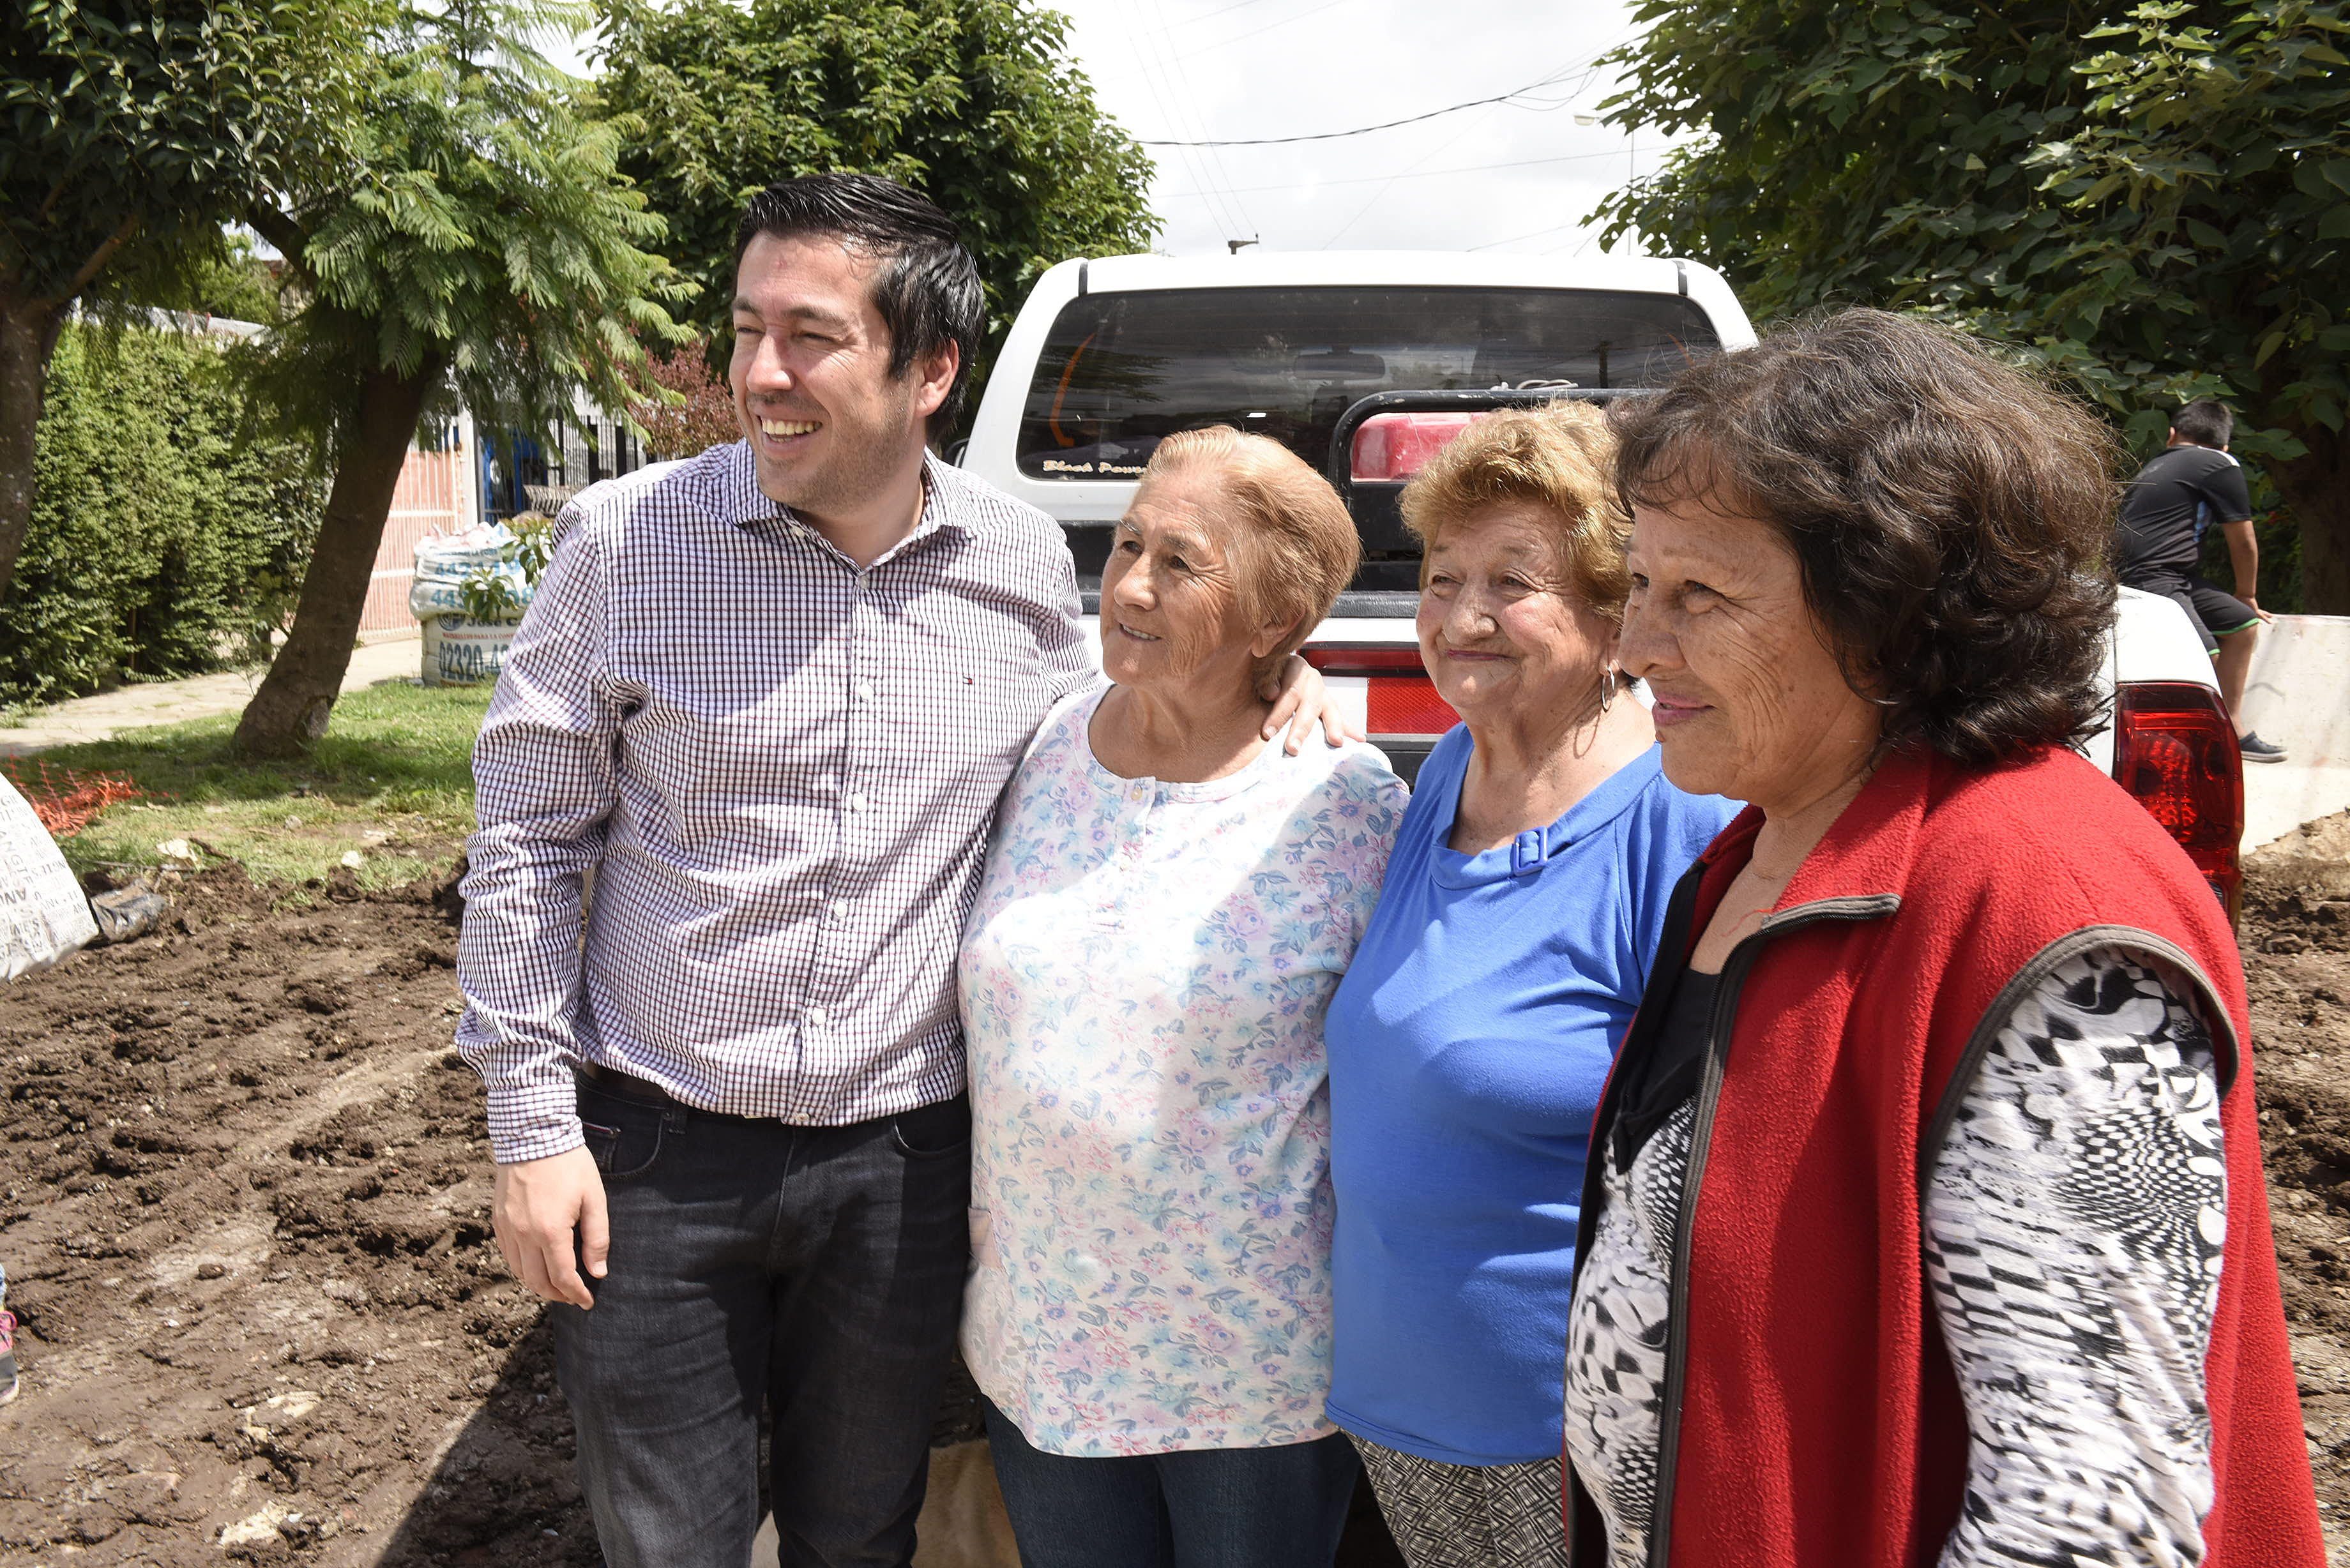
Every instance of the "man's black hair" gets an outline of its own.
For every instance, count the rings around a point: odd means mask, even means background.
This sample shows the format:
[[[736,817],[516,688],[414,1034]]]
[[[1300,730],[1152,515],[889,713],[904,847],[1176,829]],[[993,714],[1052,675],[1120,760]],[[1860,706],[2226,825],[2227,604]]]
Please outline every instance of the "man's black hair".
[[[2217,450],[2226,448],[2231,440],[2232,416],[2229,409],[2215,400],[2203,399],[2187,403],[2171,417],[2170,428],[2178,435],[2198,445]]]
[[[889,374],[894,379],[952,342],[960,349],[955,379],[941,407],[929,417],[928,431],[934,441],[951,431],[959,416],[980,340],[984,300],[975,260],[962,244],[954,221],[932,202],[896,182],[867,173],[828,173],[777,182],[751,198],[737,226],[735,267],[754,239],[763,234],[783,238],[816,234],[835,238],[882,259],[871,293],[878,312],[891,336]]]

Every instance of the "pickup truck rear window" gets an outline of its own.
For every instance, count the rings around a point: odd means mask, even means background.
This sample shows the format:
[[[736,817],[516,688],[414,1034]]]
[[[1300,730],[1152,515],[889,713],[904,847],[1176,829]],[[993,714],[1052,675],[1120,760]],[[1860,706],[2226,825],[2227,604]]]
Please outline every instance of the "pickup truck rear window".
[[[1347,405],[1376,391],[1577,384],[1583,387],[1656,386],[1719,340],[1706,315],[1684,296],[1609,291],[1399,286],[1306,286],[1092,293],[1066,306],[1051,327],[1029,389],[1016,452],[1022,473],[1040,480],[1129,480],[1138,475],[1164,435],[1220,422],[1281,441],[1318,469],[1326,469],[1333,427]]]

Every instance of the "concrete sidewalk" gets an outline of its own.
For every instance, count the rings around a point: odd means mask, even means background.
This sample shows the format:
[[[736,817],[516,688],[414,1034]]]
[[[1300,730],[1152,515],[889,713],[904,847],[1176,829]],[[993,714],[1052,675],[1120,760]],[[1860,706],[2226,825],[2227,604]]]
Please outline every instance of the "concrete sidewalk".
[[[0,727],[0,756],[25,755],[56,746],[109,739],[120,732],[242,711],[263,677],[263,667],[170,681],[128,685],[111,691],[56,704],[19,727]],[[417,678],[421,665],[421,630],[367,634],[354,651],[340,690],[347,692],[394,678]]]

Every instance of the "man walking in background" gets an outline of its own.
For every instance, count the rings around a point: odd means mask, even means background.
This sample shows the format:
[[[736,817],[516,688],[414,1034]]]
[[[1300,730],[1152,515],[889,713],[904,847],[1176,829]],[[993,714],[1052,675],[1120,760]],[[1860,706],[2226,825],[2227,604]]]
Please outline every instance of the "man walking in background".
[[[952,966],[999,796],[1048,708],[1092,678],[1072,559],[1056,524],[927,452],[955,418],[983,322],[981,280],[949,217],[902,185],[868,175],[787,180],[753,198],[739,226],[731,386],[744,441],[589,488],[565,512],[553,560],[511,650],[474,753],[478,812],[458,969],[469,1004],[457,1041],[487,1084],[499,1246],[518,1278],[551,1301],[559,1378],[575,1417],[582,1481],[612,1568],[744,1568],[758,1521],[757,1434],[763,1405],[775,1414],[770,1486],[785,1568],[905,1568],[924,1490],[929,1433],[960,1314],[968,1250],[969,1127]],[[1319,683],[1295,660],[1276,718],[1321,710]],[[582,873],[599,868],[582,942]]]
[[[2120,514],[2118,576],[2123,585],[2171,598],[2186,609],[2214,660],[2223,702],[2239,732],[2241,754],[2247,763],[2280,763],[2288,752],[2242,727],[2241,704],[2260,623],[2272,618],[2257,603],[2258,551],[2244,472],[2228,450],[2233,431],[2230,410],[2213,400],[2197,400],[2173,415],[2166,450],[2149,462],[2126,488]],[[2202,538],[2212,520],[2220,524],[2230,549],[2236,592],[2229,595],[2199,576]]]

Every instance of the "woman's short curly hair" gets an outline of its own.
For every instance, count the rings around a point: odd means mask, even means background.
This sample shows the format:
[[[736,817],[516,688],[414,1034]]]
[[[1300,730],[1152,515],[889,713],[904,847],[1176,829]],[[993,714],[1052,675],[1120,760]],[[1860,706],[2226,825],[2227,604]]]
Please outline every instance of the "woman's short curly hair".
[[[1656,395],[1614,404],[1617,488],[1627,510],[1690,501],[1773,525],[1799,559],[1804,598],[1854,690],[1881,705],[1886,746],[1922,745],[1966,765],[1991,765],[2036,745],[2076,742],[2105,726],[2100,675],[2116,594],[2109,559],[2116,505],[2118,446],[2107,427],[2080,403],[1956,332],[1884,311],[1852,308],[1772,332],[1759,346],[1700,361]]]
[[[1408,484],[1399,500],[1404,524],[1423,546],[1421,581],[1427,583],[1427,556],[1446,526],[1491,506],[1529,504],[1548,514],[1571,591],[1613,624],[1620,622],[1630,583],[1624,557],[1631,525],[1614,492],[1614,441],[1605,416],[1590,404],[1561,400],[1540,408],[1501,410],[1478,421],[1440,450]]]

